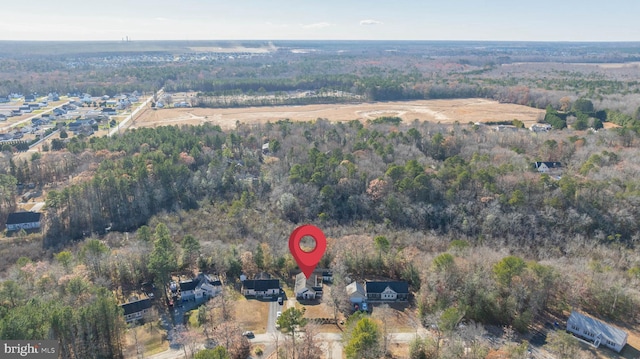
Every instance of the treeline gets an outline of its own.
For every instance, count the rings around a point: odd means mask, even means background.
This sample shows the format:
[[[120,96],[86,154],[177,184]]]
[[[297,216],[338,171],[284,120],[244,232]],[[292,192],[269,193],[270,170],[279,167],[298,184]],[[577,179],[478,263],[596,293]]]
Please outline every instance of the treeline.
[[[633,134],[611,131],[585,137],[558,135],[543,140],[524,131],[507,136],[472,126],[456,126],[452,128],[425,123],[391,131],[393,124],[365,125],[356,121],[345,124],[333,124],[321,119],[312,124],[283,121],[253,128],[242,126],[239,130],[225,134],[210,126],[179,128],[139,129],[118,137],[85,139],[86,151],[66,154],[74,160],[57,157],[62,163],[95,156],[98,164],[91,179],[47,195],[47,245],[54,245],[95,232],[102,233],[106,227],[125,231],[135,229],[157,213],[198,207],[199,201],[237,198],[245,190],[260,202],[266,199],[288,220],[295,222],[323,220],[333,223],[347,224],[362,220],[376,222],[387,221],[393,226],[445,233],[527,247],[540,250],[540,243],[562,247],[566,236],[583,235],[604,243],[613,241],[632,246],[638,232],[638,214],[633,203],[637,185],[634,177],[614,170],[630,161],[637,138]],[[44,172],[54,176],[46,156],[13,167],[13,174],[22,180],[45,179]],[[560,179],[535,173],[532,167],[534,161],[561,161],[564,168]],[[263,142],[271,142],[279,161],[269,166],[262,166],[259,150]],[[630,149],[612,158],[609,147],[618,144]],[[581,171],[593,153],[600,155]],[[607,179],[617,175],[615,182]]]
[[[240,178],[250,178],[259,174],[258,142],[254,138],[252,143],[242,142],[236,134],[224,135],[217,127],[205,126],[180,129],[173,127],[134,130],[114,138],[93,138],[85,143],[87,150],[94,153],[99,162],[90,180],[67,187],[59,191],[49,191],[46,198],[47,218],[45,246],[61,246],[70,240],[77,239],[92,233],[103,233],[106,227],[119,231],[130,231],[147,222],[150,217],[162,211],[171,211],[196,208],[201,200],[233,197],[235,193],[242,192],[244,185]]]
[[[142,280],[160,280],[173,270],[199,270],[225,275],[228,282],[235,282],[241,273],[252,275],[263,270],[285,278],[296,267],[286,248],[286,238],[297,224],[308,222],[321,226],[331,241],[321,265],[333,268],[336,278],[333,288],[342,288],[347,279],[381,276],[409,281],[420,311],[422,323],[429,326],[446,318],[465,318],[484,323],[511,325],[522,332],[545,311],[561,312],[573,307],[616,319],[637,316],[637,296],[627,289],[640,279],[640,260],[637,255],[640,213],[634,205],[639,195],[637,137],[633,132],[624,136],[615,131],[600,131],[580,137],[581,132],[559,131],[540,136],[529,131],[495,132],[484,126],[420,123],[402,124],[392,117],[364,123],[356,121],[334,124],[322,119],[302,124],[284,120],[257,126],[242,125],[227,133],[212,125],[137,129],[121,136],[85,139],[85,148],[76,154],[63,149],[14,166],[30,176],[85,174],[66,189],[47,193],[45,244],[56,248],[76,246],[77,250],[55,254],[59,274],[54,273],[20,259],[10,277],[20,285],[2,283],[0,329],[23,328],[61,329],[59,336],[72,353],[83,346],[75,339],[98,334],[106,353],[117,355],[117,346],[108,344],[117,337],[99,322],[80,328],[75,323],[91,313],[95,305],[105,310],[110,300],[76,277],[89,278],[114,290],[137,287]],[[82,298],[68,322],[54,316],[25,316],[41,306],[45,313],[66,313],[65,305],[75,298]],[[559,174],[537,174],[533,161],[560,161],[563,169]],[[77,244],[69,240],[103,230],[111,227],[103,242],[93,239]],[[57,175],[48,162],[64,163],[69,161]],[[337,289],[336,307],[346,308]],[[267,157],[261,153],[263,143],[270,144]],[[35,303],[33,293],[43,294]],[[112,231],[136,232],[135,236]]]
[[[66,154],[74,160],[56,158],[76,164],[82,157],[94,163],[95,168],[89,180],[47,194],[47,246],[56,245],[112,226],[112,230],[130,231],[147,222],[156,213],[199,207],[199,202],[238,199],[243,191],[261,203],[271,203],[285,219],[294,222],[323,220],[332,223],[348,224],[358,221],[386,222],[395,227],[437,231],[460,236],[540,249],[540,244],[563,247],[564,236],[583,235],[604,243],[611,241],[632,246],[639,229],[636,219],[640,216],[633,205],[637,185],[634,177],[615,170],[630,160],[637,139],[634,133],[604,132],[584,137],[557,134],[544,139],[526,131],[505,135],[476,126],[455,126],[451,128],[425,123],[400,128],[386,122],[366,125],[357,121],[335,124],[320,119],[312,123],[295,123],[286,121],[254,127],[242,126],[237,130],[226,134],[211,126],[176,128],[138,129],[117,137],[85,139],[83,152]],[[12,167],[12,174],[22,180],[44,179],[60,175],[52,172],[45,156]],[[534,161],[560,161],[563,165],[561,178],[535,173]],[[267,166],[262,164],[261,145],[268,141],[278,162]],[[629,151],[613,156],[608,147],[618,144],[627,146]]]
[[[122,311],[112,293],[105,288],[97,287],[82,277],[82,273],[57,273],[53,279],[49,266],[42,262],[33,263],[23,262],[16,268],[22,279],[20,283],[10,280],[3,281],[0,287],[0,337],[6,340],[37,340],[50,339],[57,340],[59,344],[59,356],[63,358],[123,358],[124,331],[126,327]],[[46,271],[48,276],[42,277],[40,271]],[[38,297],[31,294],[38,293]]]

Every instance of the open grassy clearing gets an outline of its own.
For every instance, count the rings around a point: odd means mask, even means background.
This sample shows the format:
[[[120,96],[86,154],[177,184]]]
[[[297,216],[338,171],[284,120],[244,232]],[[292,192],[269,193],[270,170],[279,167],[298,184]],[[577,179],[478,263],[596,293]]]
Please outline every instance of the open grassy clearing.
[[[166,332],[156,324],[147,324],[127,329],[126,336],[125,357],[130,358],[137,358],[136,343],[136,338],[137,340],[138,350],[148,356],[168,350],[169,346],[169,342],[165,340]]]
[[[446,123],[456,123],[510,121],[517,119],[523,122],[527,127],[535,123],[544,114],[544,110],[518,105],[501,103],[484,99],[455,99],[453,100],[430,100],[344,104],[309,105],[301,106],[281,106],[213,109],[205,108],[177,108],[146,111],[135,119],[129,127],[152,127],[166,125],[195,125],[208,122],[219,126],[224,129],[232,129],[236,127],[236,123],[251,124],[274,122],[285,119],[293,121],[312,121],[322,117],[333,122],[341,122],[355,120],[370,120],[385,116],[398,116],[408,123],[415,120]]]
[[[235,299],[236,322],[243,331],[251,330],[256,334],[262,334],[266,332],[266,328],[268,317],[269,302],[256,300],[253,299],[249,300],[241,296]]]

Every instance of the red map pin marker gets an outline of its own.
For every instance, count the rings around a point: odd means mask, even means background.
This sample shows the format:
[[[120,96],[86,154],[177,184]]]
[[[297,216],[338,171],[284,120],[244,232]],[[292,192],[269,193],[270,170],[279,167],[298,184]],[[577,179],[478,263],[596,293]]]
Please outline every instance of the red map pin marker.
[[[289,240],[289,248],[292,255],[300,268],[305,275],[308,280],[326,251],[326,239],[324,233],[319,228],[312,225],[302,225],[294,230],[291,234]],[[303,251],[300,247],[301,239],[306,236],[311,236],[315,241],[315,248],[309,252]]]

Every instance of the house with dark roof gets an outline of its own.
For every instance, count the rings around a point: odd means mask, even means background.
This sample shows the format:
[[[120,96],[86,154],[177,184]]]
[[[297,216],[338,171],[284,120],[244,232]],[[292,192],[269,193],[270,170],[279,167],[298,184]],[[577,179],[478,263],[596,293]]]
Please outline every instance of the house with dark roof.
[[[150,312],[152,306],[149,297],[144,299],[138,300],[123,304],[120,305],[124,311],[125,321],[128,323],[143,319],[144,315]]]
[[[242,282],[242,291],[243,295],[250,297],[268,297],[275,296],[280,294],[280,284],[278,279],[257,279],[255,280],[246,280]]]
[[[195,298],[195,290],[199,283],[198,281],[190,280],[186,281],[181,281],[179,284],[182,302],[192,300],[196,299]]]
[[[295,278],[295,286],[294,290],[297,299],[301,300],[311,300],[318,299],[322,298],[323,292],[323,283],[322,278],[319,274],[314,273],[307,279],[304,273],[299,273]]]
[[[619,353],[622,351],[627,342],[628,334],[624,331],[589,316],[573,311],[567,321],[567,325],[566,330],[571,333],[592,343],[594,347],[605,346]]]
[[[535,166],[536,170],[541,173],[548,173],[554,171],[559,171],[562,167],[562,166],[561,162],[535,162],[534,166]]]
[[[408,299],[409,291],[408,283],[404,281],[365,281],[365,290],[368,301],[405,301]]]
[[[6,224],[7,231],[18,231],[22,229],[27,230],[31,230],[40,229],[41,225],[41,213],[37,212],[16,212],[9,214],[7,219]]]

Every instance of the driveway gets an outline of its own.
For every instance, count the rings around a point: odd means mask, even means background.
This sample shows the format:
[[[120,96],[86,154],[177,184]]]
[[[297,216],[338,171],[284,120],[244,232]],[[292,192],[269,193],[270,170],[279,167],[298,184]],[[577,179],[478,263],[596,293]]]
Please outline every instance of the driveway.
[[[270,334],[278,332],[276,326],[277,312],[282,310],[280,309],[282,309],[280,305],[275,301],[273,301],[269,303],[268,317],[268,322],[266,328],[267,328],[265,333]]]

